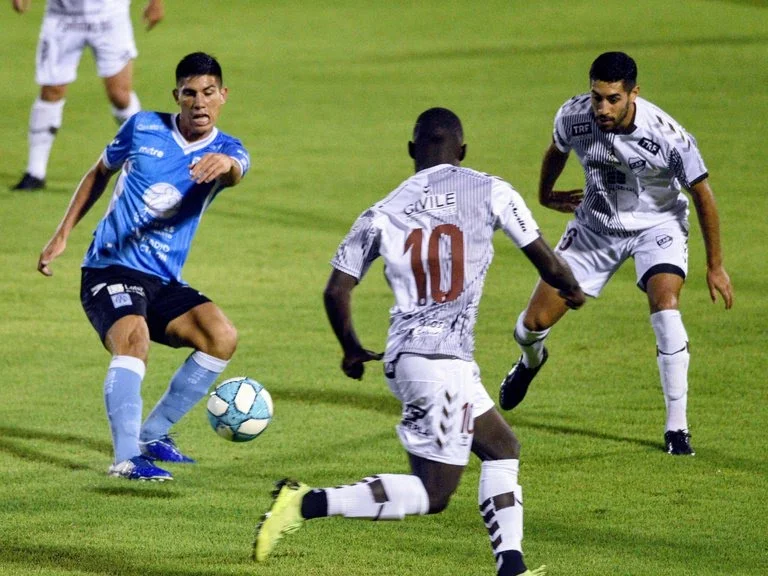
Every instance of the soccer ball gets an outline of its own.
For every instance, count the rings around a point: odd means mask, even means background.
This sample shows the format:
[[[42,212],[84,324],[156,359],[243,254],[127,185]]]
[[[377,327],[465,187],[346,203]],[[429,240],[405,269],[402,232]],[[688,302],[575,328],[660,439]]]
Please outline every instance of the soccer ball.
[[[215,432],[220,436],[228,440],[236,442],[244,442],[254,439],[264,431],[270,422],[273,415],[273,403],[269,393],[259,382],[247,377],[235,377],[220,383],[210,395],[207,404],[208,419]]]

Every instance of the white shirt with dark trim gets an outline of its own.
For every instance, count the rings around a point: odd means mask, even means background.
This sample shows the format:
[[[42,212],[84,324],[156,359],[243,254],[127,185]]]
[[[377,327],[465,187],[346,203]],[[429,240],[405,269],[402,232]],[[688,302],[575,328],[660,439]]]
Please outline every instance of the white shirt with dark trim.
[[[395,297],[384,360],[393,361],[400,353],[437,354],[472,360],[474,349],[474,328],[485,278],[494,254],[492,239],[495,230],[500,229],[520,248],[539,238],[538,227],[523,199],[508,183],[498,178],[466,168],[442,164],[419,172],[405,181],[385,198],[367,210],[358,218],[341,244],[331,262],[333,267],[359,279],[365,275],[374,260],[380,256],[384,259],[384,273]]]
[[[655,105],[640,97],[636,98],[636,111],[633,130],[626,134],[605,133],[597,126],[590,104],[590,93],[585,93],[569,100],[558,110],[554,123],[553,143],[563,153],[574,151],[585,172],[584,198],[576,213],[576,218],[596,232],[620,236],[629,236],[659,224],[674,220],[686,222],[688,214],[688,199],[681,191],[706,178],[708,174],[694,138],[672,118]]]

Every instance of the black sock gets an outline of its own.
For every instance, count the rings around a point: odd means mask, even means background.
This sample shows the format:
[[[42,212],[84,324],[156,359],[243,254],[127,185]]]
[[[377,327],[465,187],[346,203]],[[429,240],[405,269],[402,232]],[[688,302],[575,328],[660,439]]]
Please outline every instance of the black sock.
[[[498,572],[498,576],[516,576],[527,571],[527,568],[523,561],[523,554],[519,551],[513,550],[509,550],[500,553],[497,557],[497,561],[500,557],[502,561]]]
[[[303,496],[301,507],[301,514],[306,519],[325,517],[328,515],[328,503],[325,491],[320,489],[314,489]]]

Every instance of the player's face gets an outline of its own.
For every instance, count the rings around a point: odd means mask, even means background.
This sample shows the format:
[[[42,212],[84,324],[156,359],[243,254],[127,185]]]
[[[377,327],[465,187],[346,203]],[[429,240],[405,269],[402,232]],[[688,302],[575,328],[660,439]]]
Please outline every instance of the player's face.
[[[173,93],[177,103],[180,107],[180,131],[188,141],[194,141],[208,136],[215,126],[222,106],[226,102],[227,89],[221,86],[217,78],[210,75],[188,77],[180,81]]]
[[[623,82],[607,82],[596,80],[591,82],[591,106],[597,123],[601,130],[608,132],[620,131],[628,127],[632,120],[632,112],[634,108],[634,103],[639,89],[636,85],[631,91],[627,92],[624,87]]]

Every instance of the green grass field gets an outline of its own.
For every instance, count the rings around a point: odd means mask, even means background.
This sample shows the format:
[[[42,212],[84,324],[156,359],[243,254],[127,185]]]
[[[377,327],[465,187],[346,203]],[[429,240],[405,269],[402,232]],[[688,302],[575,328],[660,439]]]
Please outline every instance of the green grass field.
[[[709,169],[722,220],[725,261],[735,288],[735,307],[728,312],[708,300],[700,231],[693,217],[689,278],[681,306],[691,342],[689,413],[696,457],[672,458],[661,452],[664,412],[645,297],[635,287],[633,266],[624,267],[598,300],[567,316],[550,335],[551,360],[522,406],[506,416],[523,443],[521,483],[525,488],[526,556],[531,568],[545,562],[556,576],[768,575],[765,348],[768,340],[765,258],[768,232],[763,128],[768,110],[768,9],[766,2],[698,0],[613,3],[580,0],[468,2],[254,2],[167,2],[167,19],[150,34],[137,26],[136,89],[146,109],[172,110],[173,69],[182,55],[200,49],[219,57],[231,95],[219,126],[244,140],[254,165],[244,184],[218,198],[204,219],[184,274],[223,308],[240,330],[240,347],[225,375],[247,374],[266,384],[275,401],[275,419],[263,437],[243,445],[228,444],[211,432],[201,404],[177,426],[179,442],[200,464],[173,468],[174,483],[143,486],[105,476],[112,452],[101,389],[108,358],[79,306],[79,262],[107,202],[104,198],[80,224],[49,280],[35,272],[37,256],[61,217],[75,185],[116,131],[90,55],[83,59],[51,158],[46,192],[9,192],[25,166],[28,111],[35,96],[34,51],[44,4],[39,0],[23,18],[4,6],[0,14],[5,105],[0,118],[0,369],[0,575],[107,575],[493,575],[494,565],[476,501],[479,462],[472,460],[451,506],[441,515],[388,524],[334,519],[315,521],[285,541],[264,566],[249,561],[254,524],[269,504],[272,482],[288,474],[319,486],[349,482],[377,472],[406,472],[408,463],[394,432],[400,410],[374,365],[362,383],[347,380],[338,369],[340,353],[324,315],[321,296],[333,251],[357,214],[413,172],[405,147],[416,115],[432,105],[450,107],[463,119],[469,150],[466,165],[506,177],[524,195],[550,243],[558,238],[568,218],[537,206],[536,187],[541,156],[549,142],[553,115],[563,100],[586,89],[588,64],[602,50],[625,49],[639,62],[641,94],[663,108],[696,136]],[[477,324],[477,359],[491,395],[517,355],[511,329],[535,282],[534,270],[501,234]],[[391,299],[379,263],[355,294],[356,325],[367,347],[383,348]],[[143,387],[146,413],[155,402],[186,352],[154,347]],[[582,176],[573,158],[561,183],[580,187]],[[135,0],[132,11],[138,24],[143,1]]]

